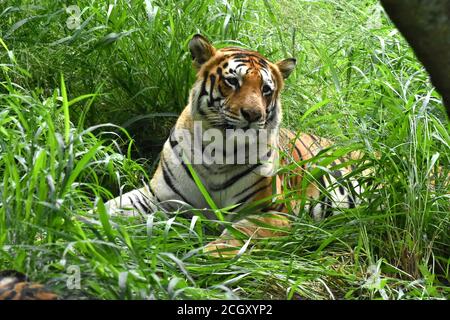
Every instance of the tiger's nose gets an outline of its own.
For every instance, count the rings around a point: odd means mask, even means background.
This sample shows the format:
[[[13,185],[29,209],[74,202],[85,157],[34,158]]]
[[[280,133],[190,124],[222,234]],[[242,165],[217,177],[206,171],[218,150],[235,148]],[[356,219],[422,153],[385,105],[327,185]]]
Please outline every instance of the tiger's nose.
[[[240,110],[242,115],[249,123],[255,122],[261,119],[262,117],[262,111],[256,108],[244,108]]]

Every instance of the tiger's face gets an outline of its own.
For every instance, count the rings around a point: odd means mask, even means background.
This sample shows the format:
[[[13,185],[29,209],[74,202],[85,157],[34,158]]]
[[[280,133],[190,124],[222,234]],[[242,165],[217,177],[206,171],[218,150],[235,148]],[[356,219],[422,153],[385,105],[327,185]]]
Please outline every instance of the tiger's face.
[[[197,80],[191,93],[191,111],[194,119],[199,119],[205,122],[211,127],[222,129],[277,129],[281,121],[281,106],[279,97],[284,81],[295,67],[296,60],[292,58],[283,60],[277,63],[272,63],[257,52],[235,47],[217,49],[212,46],[207,39],[200,35],[195,35],[189,45],[194,64],[198,71]]]

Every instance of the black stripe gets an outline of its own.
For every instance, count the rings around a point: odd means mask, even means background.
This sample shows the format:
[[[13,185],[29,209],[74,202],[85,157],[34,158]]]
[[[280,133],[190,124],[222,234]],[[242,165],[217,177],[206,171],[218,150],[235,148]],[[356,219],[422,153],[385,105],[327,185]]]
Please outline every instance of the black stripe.
[[[149,185],[149,189],[150,191],[156,199],[159,204],[161,201],[159,197],[158,197],[156,193],[153,189],[151,185]]]
[[[8,300],[12,300],[17,294],[18,293],[14,290],[11,290],[7,295],[3,296],[3,298],[1,299]]]
[[[243,51],[230,55],[234,58],[244,58],[248,57],[255,58],[261,58],[261,55],[258,54],[253,52],[247,51]]]
[[[254,59],[260,64],[267,66],[267,61],[260,55],[255,53],[243,51],[229,55],[234,59],[248,58],[252,58]]]
[[[216,78],[214,74],[213,76],[211,73],[210,78],[210,90],[209,95],[210,93],[210,99],[208,105],[209,108],[212,108],[214,105],[214,99],[215,101],[213,94],[215,82]]]
[[[201,86],[200,93],[197,99],[197,104],[196,108],[201,116],[206,116],[206,112],[205,111],[201,109],[201,99],[202,97],[207,95],[208,94],[206,90],[206,84],[208,77],[208,71],[205,71],[203,74],[203,78],[204,76]]]
[[[278,205],[272,207],[272,210],[275,211],[281,212],[285,205],[284,203],[281,203],[277,204]]]
[[[294,148],[298,155],[300,159],[300,161],[303,161],[303,159],[304,161],[303,156],[299,148],[297,147],[296,142],[294,139],[293,144]],[[302,167],[306,165],[305,163]]]
[[[236,61],[234,62],[245,63],[251,63],[251,60],[249,59],[237,59],[233,61]]]
[[[169,166],[167,166],[163,158],[161,158],[161,164],[163,173],[163,177],[166,184],[169,188],[185,202],[189,204],[191,203],[180,193],[180,192],[175,186],[172,180],[173,174],[170,169]]]
[[[128,198],[131,203],[133,207],[139,211],[141,211],[141,209],[137,206],[133,200],[132,196],[128,196]]]
[[[249,194],[240,200],[236,202],[239,203],[241,203],[241,205],[245,204],[246,200],[247,201],[254,196],[259,192],[265,189],[270,186],[270,182],[269,184],[263,186],[257,189]]]
[[[266,155],[266,159],[269,159],[271,157],[273,150],[274,149],[269,149],[269,150]]]
[[[185,171],[185,172],[192,181],[194,180],[192,174],[187,166],[184,162],[185,161],[181,161],[182,166]]]
[[[155,193],[155,197],[158,203],[161,203],[162,201]]]
[[[273,201],[271,205],[267,207],[262,209],[263,212],[276,211],[282,212],[280,211],[285,207],[285,203],[278,203],[274,204]]]
[[[332,207],[333,209],[332,204],[332,202],[330,198],[328,197],[326,197],[325,202],[326,208],[324,217],[326,218],[332,216],[333,212]]]
[[[232,58],[237,59],[241,58],[245,58],[250,57],[248,56],[250,55],[243,52],[239,52],[241,53],[236,53],[231,55]]]
[[[269,100],[268,101],[267,108],[268,112],[272,112],[273,110],[276,106],[276,100],[272,94],[269,95],[265,97]]]
[[[170,136],[169,141],[171,148],[174,149],[179,143],[175,138],[175,137]]]
[[[179,145],[179,143],[172,135],[169,137],[169,141],[171,148],[171,150],[175,155],[180,162],[183,162],[182,155],[183,150],[181,150],[181,153],[177,153],[174,149]]]
[[[353,195],[352,197],[349,193],[347,197],[348,199],[349,207],[350,209],[355,208],[355,203],[353,197]]]
[[[236,175],[221,185],[213,186],[211,188],[212,191],[219,191],[227,188],[231,186],[235,183],[241,178],[245,176],[250,173],[257,168],[261,164],[256,164],[248,168],[242,172]]]
[[[323,147],[320,143],[320,142],[314,135],[307,133],[308,135],[313,141],[316,146],[318,146],[318,149],[321,150],[323,149]]]
[[[319,184],[325,189],[326,189],[326,183],[325,185],[324,175],[321,175],[318,179]]]
[[[169,142],[171,146],[172,149],[176,147],[179,143],[174,135],[173,136],[175,129],[175,128],[174,126],[171,130],[170,134],[169,135]]]
[[[193,179],[193,177],[191,173],[187,167],[187,166],[183,160],[184,159],[179,159],[186,174],[192,181]],[[178,156],[174,150],[173,149],[180,143],[175,139],[169,139],[169,140],[172,150],[176,155],[178,158]]]
[[[258,60],[253,60],[254,63],[258,64],[261,68],[265,68],[267,65],[268,64],[262,63],[261,63],[260,59],[256,59]]]
[[[300,141],[305,148],[307,150],[308,150],[312,157],[314,157],[314,154],[309,147],[308,148],[300,137],[296,140]]]
[[[146,213],[152,213],[152,209],[145,203],[143,202],[141,198],[138,198],[138,202],[141,206],[142,207],[144,208]]]
[[[203,75],[204,78],[202,83],[200,93],[199,98],[205,95],[207,95],[206,87],[206,83],[208,78],[208,71],[205,71]]]
[[[336,178],[338,184],[338,188],[341,195],[343,195],[345,194],[345,190],[343,186],[341,185],[340,181],[342,176],[342,172],[339,170],[335,170],[331,172],[331,173],[334,178]],[[332,164],[332,166],[336,165],[334,161]]]
[[[239,201],[236,202],[241,204],[239,204],[239,205],[232,210],[236,211],[239,211],[242,207],[246,205],[248,200],[258,192],[259,192],[264,189],[268,187],[271,184],[268,184],[256,190],[250,194],[243,198]]]
[[[265,59],[259,58],[258,57],[258,62],[265,67],[267,67],[268,64],[267,61],[263,60]]]
[[[248,187],[241,191],[232,197],[234,198],[239,196],[246,192],[250,189],[254,187],[258,184],[265,179],[267,178],[265,177],[261,177],[261,178],[257,180],[257,181],[253,183]]]
[[[148,212],[152,212],[152,210],[150,206],[148,205],[147,200],[148,202],[148,197],[143,193],[139,190],[138,191],[141,195],[141,197],[137,198],[139,203],[148,210],[146,211]]]
[[[278,112],[278,110],[275,106],[275,102],[274,105],[273,109],[272,107],[271,110],[269,112],[266,122],[270,122],[273,121],[273,120],[275,116]]]
[[[129,196],[129,199],[133,207],[139,211],[139,212],[143,213],[147,213],[147,212],[144,207],[140,208],[138,206],[133,199],[132,196]]]
[[[246,58],[236,59],[235,58],[234,62],[239,63],[248,63],[253,64],[251,65],[257,64],[262,68],[268,67],[266,63],[261,63],[259,57],[247,55],[247,57]]]
[[[154,192],[152,191],[150,187],[149,186],[148,190],[153,197],[155,196]]]
[[[319,145],[320,145],[319,141],[314,135],[307,133],[310,138],[316,143]]]
[[[323,214],[323,215],[325,218],[331,216],[332,214],[332,202],[330,196],[329,198],[326,192],[326,187],[324,175],[323,175],[319,177],[319,182],[323,189],[323,190],[320,191],[322,192],[324,196],[323,201],[321,201],[321,207]]]

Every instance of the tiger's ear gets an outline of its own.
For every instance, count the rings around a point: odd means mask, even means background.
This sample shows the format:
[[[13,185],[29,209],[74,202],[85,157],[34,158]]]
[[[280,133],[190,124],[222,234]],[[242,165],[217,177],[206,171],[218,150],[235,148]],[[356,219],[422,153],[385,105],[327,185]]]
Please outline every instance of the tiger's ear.
[[[189,43],[189,47],[195,67],[198,69],[216,53],[216,49],[212,46],[208,39],[199,34],[195,34]]]
[[[288,77],[294,69],[296,65],[296,59],[294,58],[287,58],[289,59],[285,59],[278,62],[276,64],[283,77],[283,79],[287,79]]]

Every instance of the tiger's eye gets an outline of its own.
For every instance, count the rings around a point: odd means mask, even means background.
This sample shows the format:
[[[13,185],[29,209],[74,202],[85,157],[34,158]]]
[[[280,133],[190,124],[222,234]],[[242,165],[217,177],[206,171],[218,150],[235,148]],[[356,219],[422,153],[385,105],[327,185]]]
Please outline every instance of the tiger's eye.
[[[268,95],[272,93],[272,88],[268,85],[264,85],[262,90],[264,95]]]
[[[228,83],[227,84],[233,87],[237,87],[239,84],[239,82],[237,78],[227,78],[224,80]]]

